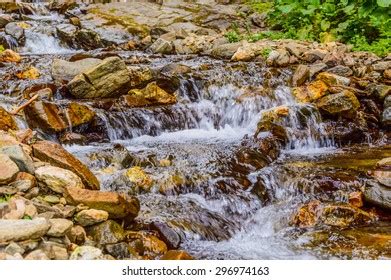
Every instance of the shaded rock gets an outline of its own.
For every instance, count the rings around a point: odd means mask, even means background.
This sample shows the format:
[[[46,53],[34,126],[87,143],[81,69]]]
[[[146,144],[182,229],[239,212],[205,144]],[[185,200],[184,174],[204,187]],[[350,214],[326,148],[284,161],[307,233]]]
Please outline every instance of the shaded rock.
[[[13,21],[13,20],[12,16],[5,14],[0,14],[0,28],[4,28],[6,25],[12,21]]]
[[[87,230],[88,235],[92,237],[94,241],[101,245],[112,244],[118,243],[124,240],[125,236],[125,233],[122,227],[116,222],[112,220],[108,220],[104,222],[90,227],[89,226],[88,231]]]
[[[105,247],[106,250],[108,254],[109,254],[117,259],[125,259],[130,258],[131,255],[129,251],[129,246],[127,243],[123,242],[115,244],[107,244]]]
[[[370,84],[367,88],[367,89],[370,93],[370,95],[378,100],[378,101],[383,102],[387,96],[389,96],[391,93],[391,86],[386,85],[382,84]]]
[[[86,58],[74,62],[70,62],[65,60],[59,59],[54,59],[52,63],[51,72],[53,79],[61,82],[65,81],[67,82],[71,80],[76,76],[87,70],[92,68],[98,65],[103,60],[94,58]]]
[[[72,260],[94,260],[99,259],[103,257],[102,251],[100,249],[90,246],[79,246],[81,247],[77,247],[72,253],[69,259]]]
[[[166,224],[158,222],[153,222],[152,224],[152,228],[158,231],[161,238],[166,244],[169,249],[175,249],[179,248],[181,241],[181,239],[179,235],[171,228]]]
[[[111,192],[105,192],[93,191],[71,187],[67,187],[64,196],[69,204],[76,205],[81,203],[89,207],[94,209],[103,210],[109,213],[109,218],[122,218],[126,217],[133,218],[137,216],[140,207],[138,199],[134,197],[126,198],[117,193]]]
[[[89,226],[106,221],[107,220],[109,215],[106,211],[93,209],[89,209],[87,210],[83,210],[76,214],[74,218],[77,223],[83,226]]]
[[[33,156],[45,162],[47,162],[55,166],[69,170],[73,172],[80,177],[82,181],[86,188],[93,189],[99,189],[99,182],[93,173],[82,163],[71,154],[58,144],[52,142],[46,141],[40,141],[33,145]]]
[[[88,138],[83,135],[77,133],[69,132],[65,132],[65,133],[61,135],[60,139],[59,139],[62,144],[73,145],[71,144],[76,144],[81,145],[86,143]]]
[[[269,66],[273,66],[282,67],[286,66],[290,64],[290,57],[289,52],[284,49],[279,49],[271,51],[266,61]]]
[[[10,182],[14,180],[19,170],[18,166],[11,160],[9,156],[4,154],[0,154],[0,185],[9,183]]]
[[[39,168],[35,171],[35,175],[38,181],[55,192],[59,193],[63,193],[65,187],[85,188],[80,178],[74,173],[68,170],[62,168],[51,166],[44,166]]]
[[[357,110],[361,106],[356,96],[351,91],[345,90],[339,93],[329,95],[322,98],[317,102],[317,107],[323,112],[329,115],[336,115],[345,117],[350,118],[354,116]]]
[[[338,65],[328,70],[329,73],[335,74],[340,76],[349,77],[353,75],[353,71],[348,67],[346,66]]]
[[[0,220],[0,243],[4,242],[17,241],[32,239],[39,238],[46,234],[50,227],[49,223],[43,218],[37,218],[33,220]]]
[[[384,110],[382,114],[382,122],[383,126],[387,127],[385,128],[390,128],[391,126],[391,107],[389,107],[385,109]]]
[[[305,65],[299,65],[296,69],[292,78],[292,85],[295,86],[300,86],[306,82],[309,79],[310,73],[309,67]]]
[[[159,256],[164,255],[168,250],[166,244],[161,240],[155,236],[151,235],[147,236],[143,236],[142,240],[144,248],[144,256],[147,256],[151,258],[155,258]]]
[[[326,50],[318,49],[312,49],[303,53],[301,57],[304,61],[311,63],[313,63],[318,60],[323,60],[328,53]]]
[[[324,70],[328,68],[327,64],[323,63],[318,63],[314,64],[308,65],[310,72],[310,78],[314,77],[316,75]]]
[[[366,182],[366,184],[364,194],[365,200],[370,203],[386,209],[391,210],[391,188],[382,185],[373,180],[370,180]]]
[[[384,71],[391,68],[391,61],[387,60],[389,61],[381,61],[376,63],[372,65],[373,70],[378,71]]]
[[[74,97],[81,98],[97,98],[118,96],[126,92],[130,78],[129,73],[124,62],[119,57],[111,57],[105,59],[98,65],[78,75],[67,84],[67,88]]]
[[[75,38],[75,45],[84,49],[85,50],[93,50],[99,48],[104,47],[104,45],[98,33],[90,29],[81,29],[77,31]]]
[[[17,130],[18,128],[14,119],[11,114],[10,114],[4,109],[0,106],[0,130],[8,131],[9,130]]]
[[[0,147],[0,154],[4,154],[9,156],[11,160],[15,162],[21,172],[27,172],[33,174],[35,169],[34,164],[32,159],[24,150],[20,145],[12,145],[10,146],[6,146]]]
[[[148,67],[132,66],[128,67],[128,68],[130,79],[129,86],[132,88],[142,88],[144,87],[150,82],[154,79],[154,74],[152,70]]]
[[[194,260],[194,259],[190,254],[185,251],[181,250],[169,250],[159,259],[162,260]]]
[[[39,248],[51,259],[58,260],[67,260],[69,256],[68,255],[67,249],[61,244],[60,244],[53,242],[43,242],[40,246]]]
[[[61,40],[66,44],[71,47],[76,47],[74,42],[78,29],[77,27],[71,24],[60,24],[56,26],[56,28],[57,34],[60,39]]]
[[[67,219],[55,218],[56,219],[51,219],[49,220],[50,226],[50,228],[46,235],[54,237],[60,237],[65,236],[66,233],[72,228],[73,224],[73,222]]]

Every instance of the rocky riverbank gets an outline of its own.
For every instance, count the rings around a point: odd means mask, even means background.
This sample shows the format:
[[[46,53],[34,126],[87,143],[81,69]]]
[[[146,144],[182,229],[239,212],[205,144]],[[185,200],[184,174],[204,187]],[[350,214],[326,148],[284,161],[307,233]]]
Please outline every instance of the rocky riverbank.
[[[309,250],[317,257],[366,258],[389,257],[391,194],[390,184],[391,58],[363,52],[352,52],[348,46],[338,43],[323,44],[288,40],[229,43],[224,35],[234,21],[255,30],[263,30],[260,15],[254,14],[244,5],[166,3],[162,5],[144,1],[86,5],[70,1],[65,4],[55,2],[43,4],[0,3],[0,44],[6,48],[0,52],[0,228],[0,259],[160,259],[293,257]],[[276,257],[265,248],[243,250],[238,243],[230,251],[231,241],[247,244],[248,238],[269,236],[260,232],[273,228],[272,239],[277,238],[282,254]],[[322,154],[314,159],[307,153],[330,149],[336,155]],[[381,239],[374,249],[369,241],[375,236]],[[334,244],[327,238],[333,233],[340,238]],[[238,15],[237,10],[248,13],[246,19]],[[289,246],[281,245],[285,239],[291,240]],[[346,250],[336,249],[345,243]],[[300,237],[310,241],[300,243]],[[261,226],[274,222],[266,229]]]

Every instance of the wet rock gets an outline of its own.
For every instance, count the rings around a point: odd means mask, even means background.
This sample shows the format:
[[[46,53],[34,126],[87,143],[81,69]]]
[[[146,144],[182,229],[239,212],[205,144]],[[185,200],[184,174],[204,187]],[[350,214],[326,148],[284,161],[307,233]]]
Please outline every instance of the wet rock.
[[[125,233],[122,227],[116,222],[112,220],[108,220],[104,222],[90,227],[89,226],[88,231],[87,230],[88,235],[92,237],[94,241],[101,245],[112,244],[118,243],[124,240],[125,238]]]
[[[88,107],[88,106],[74,102],[73,102],[69,104],[68,105],[65,110],[65,113],[67,117],[67,121],[70,122],[72,127],[76,127],[85,124],[89,123],[94,120],[95,116],[95,112]]]
[[[129,183],[129,187],[133,189],[136,193],[142,190],[144,192],[148,192],[152,186],[153,182],[152,178],[140,167],[136,166],[131,168],[130,168],[126,171],[124,175],[126,176],[127,180],[130,184]]]
[[[292,78],[292,85],[295,86],[300,86],[306,82],[309,78],[310,72],[309,67],[305,65],[299,65],[296,69]]]
[[[33,174],[35,169],[34,164],[32,159],[24,150],[20,145],[9,145],[11,146],[6,146],[0,147],[0,154],[4,154],[9,156],[11,160],[15,162],[21,172],[27,172]]]
[[[104,192],[94,191],[70,187],[67,187],[64,195],[68,203],[73,205],[77,205],[81,203],[89,207],[94,209],[103,210],[108,212],[110,218],[122,218],[126,217],[133,218],[137,216],[140,207],[138,199],[134,197],[126,198],[117,193],[111,192]]]
[[[176,99],[175,95],[170,94],[158,86],[156,82],[153,82],[148,84],[145,88],[141,90],[137,89],[130,90],[128,94],[123,96],[121,100],[126,106],[131,107],[153,106],[158,105],[167,105],[176,103]]]
[[[0,154],[0,185],[9,183],[10,182],[14,180],[19,170],[18,166],[11,160],[9,156],[4,154]]]
[[[383,102],[387,96],[389,96],[391,93],[391,86],[386,85],[382,84],[370,84],[367,88],[367,89],[370,93],[370,95],[378,100],[378,101]]]
[[[58,218],[54,219],[50,219],[49,222],[50,224],[50,228],[46,234],[46,235],[54,237],[60,237],[65,236],[68,231],[72,228],[73,224],[73,222],[69,220],[65,219]]]
[[[27,80],[34,80],[39,78],[40,77],[40,73],[38,69],[32,66],[30,66],[15,74],[17,78]]]
[[[391,188],[384,186],[377,182],[373,180],[370,180],[366,182],[366,184],[364,194],[365,200],[370,203],[376,205],[385,209],[391,210]]]
[[[71,62],[60,59],[54,59],[52,63],[51,73],[54,80],[61,82],[67,82],[71,80],[76,76],[89,69],[95,67],[103,61],[95,58],[87,58]]]
[[[46,141],[40,141],[33,145],[33,153],[34,157],[58,167],[66,169],[71,171],[80,177],[85,187],[94,190],[99,189],[99,181],[91,171],[82,163],[58,144],[52,142]]]
[[[326,225],[330,226],[343,228],[354,225],[362,224],[366,224],[371,222],[375,219],[372,215],[358,208],[348,204],[335,204],[327,203],[323,204],[319,201],[315,200],[308,203],[299,208],[297,212],[294,216],[292,222],[294,225],[305,228],[308,227],[313,227],[317,225]]]
[[[74,218],[77,223],[83,226],[89,226],[106,221],[107,220],[109,215],[106,211],[93,209],[89,209],[87,210],[83,210],[76,214]]]
[[[107,244],[105,247],[106,250],[109,254],[117,259],[125,259],[130,258],[131,255],[129,251],[129,246],[127,243],[123,242],[115,244]]]
[[[8,131],[9,130],[17,130],[17,128],[18,128],[14,119],[11,114],[10,114],[4,109],[0,106],[0,130]]]
[[[57,34],[60,39],[61,40],[70,47],[76,47],[74,43],[74,42],[78,29],[77,27],[71,24],[60,24],[56,26],[56,28]]]
[[[317,106],[320,110],[328,115],[336,116],[335,115],[351,118],[354,117],[357,110],[360,106],[360,103],[355,95],[351,91],[345,90],[339,93],[333,94],[323,97],[317,102]]]
[[[181,250],[169,250],[159,259],[162,260],[194,260],[194,259],[190,254],[185,251]]]
[[[65,133],[61,135],[60,139],[59,139],[62,144],[72,145],[73,144],[82,145],[86,143],[88,138],[83,135],[77,133],[69,132],[65,132]]]
[[[67,126],[66,122],[63,119],[60,115],[60,110],[56,104],[42,101],[36,101],[26,107],[25,111],[26,117],[27,122],[29,123],[30,127],[35,128],[39,127],[45,131],[52,132],[57,132],[65,130]]]
[[[81,29],[77,31],[75,38],[75,42],[76,46],[83,48],[85,50],[92,50],[103,47],[104,46],[98,33],[90,29]]]
[[[126,92],[130,78],[129,73],[124,62],[119,57],[111,57],[103,60],[101,63],[77,76],[67,84],[67,88],[74,97],[81,98],[97,98],[118,96]]]
[[[86,233],[83,227],[78,225],[74,225],[66,234],[66,235],[72,243],[79,245],[81,245],[85,243],[86,239]]]
[[[0,243],[4,242],[17,241],[32,239],[39,238],[46,234],[50,227],[49,223],[43,218],[37,218],[33,220],[0,220]]]
[[[38,181],[45,186],[57,193],[64,193],[64,188],[68,186],[78,188],[85,188],[80,178],[74,173],[68,170],[62,168],[51,166],[44,166],[39,168],[35,171],[35,175]]]
[[[173,49],[173,47],[170,42],[162,38],[158,38],[150,47],[150,50],[154,53],[168,54],[172,53]]]
[[[158,222],[154,222],[153,221],[152,226],[153,229],[158,231],[159,233],[160,238],[164,241],[169,249],[175,249],[179,248],[181,241],[181,239],[179,235],[171,228],[166,224]]]
[[[19,23],[15,22],[9,22],[5,27],[5,33],[9,35],[16,39],[20,44],[24,44],[25,38],[25,33],[23,28],[21,27]]]
[[[362,192],[358,191],[359,192],[354,192],[350,193],[348,198],[349,204],[350,204],[355,207],[359,208],[363,207],[364,203],[363,202],[364,197]]]
[[[100,249],[90,246],[79,246],[81,247],[77,247],[72,253],[69,259],[72,260],[94,260],[99,259],[103,257],[102,251]]]
[[[148,67],[133,66],[129,66],[128,69],[130,78],[130,82],[129,84],[131,88],[142,88],[144,87],[150,82],[154,79],[154,74],[152,70]]]
[[[166,65],[159,71],[162,73],[166,75],[172,76],[175,75],[182,75],[187,74],[192,72],[192,70],[189,66],[177,63],[171,63]]]

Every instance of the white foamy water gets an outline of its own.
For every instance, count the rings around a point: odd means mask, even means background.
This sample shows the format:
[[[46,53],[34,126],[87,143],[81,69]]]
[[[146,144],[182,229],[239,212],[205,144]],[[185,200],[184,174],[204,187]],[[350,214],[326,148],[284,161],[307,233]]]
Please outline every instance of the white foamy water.
[[[40,33],[32,31],[26,31],[26,41],[25,46],[20,49],[21,54],[62,54],[73,53],[76,51],[71,49],[61,46],[59,40],[53,36],[44,34],[45,33]]]

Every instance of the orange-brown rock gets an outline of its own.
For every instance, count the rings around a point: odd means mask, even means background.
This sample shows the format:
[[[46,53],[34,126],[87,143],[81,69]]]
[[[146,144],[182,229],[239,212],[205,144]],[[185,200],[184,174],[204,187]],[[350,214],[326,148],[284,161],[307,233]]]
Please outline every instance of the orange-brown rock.
[[[181,250],[171,250],[166,253],[159,259],[164,260],[194,260],[194,258],[189,254],[185,251]]]
[[[7,49],[0,53],[0,62],[16,62],[16,63],[21,61],[21,58],[19,54],[9,49]]]
[[[306,103],[311,102],[313,102],[328,94],[328,88],[327,84],[320,80],[319,80],[312,82],[306,86],[298,87],[293,89],[293,93],[296,99],[300,102]]]
[[[110,218],[116,219],[119,218],[124,218],[126,217],[131,219],[137,217],[140,207],[138,199],[135,197],[125,197],[115,192],[107,192],[95,191],[83,189],[72,187],[67,187],[64,191],[64,196],[69,204],[75,205],[82,204],[90,208],[99,210],[103,210],[108,212]]]
[[[34,157],[58,167],[70,170],[80,177],[82,181],[86,188],[94,190],[98,190],[100,185],[98,180],[92,172],[80,161],[71,154],[64,149],[61,145],[48,141],[40,141],[33,145],[33,153]]]
[[[25,108],[24,112],[25,112],[26,119],[30,127],[35,128],[40,128],[45,131],[50,133],[62,131],[66,129],[68,125],[60,114],[60,109],[56,104],[48,102],[40,101],[36,101],[31,104]]]
[[[7,131],[11,129],[12,130],[17,130],[17,126],[15,121],[11,115],[4,109],[1,106],[0,108],[0,130],[4,130]]]
[[[30,80],[34,79],[38,79],[40,75],[40,74],[37,68],[33,67],[31,67],[26,69],[25,69],[15,74],[17,78],[22,79],[30,79]]]
[[[364,203],[363,202],[363,193],[359,191],[357,192],[353,192],[349,194],[349,204],[351,204],[353,206],[360,208],[362,207]]]

